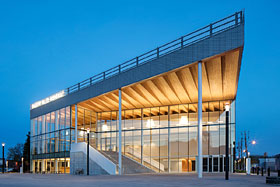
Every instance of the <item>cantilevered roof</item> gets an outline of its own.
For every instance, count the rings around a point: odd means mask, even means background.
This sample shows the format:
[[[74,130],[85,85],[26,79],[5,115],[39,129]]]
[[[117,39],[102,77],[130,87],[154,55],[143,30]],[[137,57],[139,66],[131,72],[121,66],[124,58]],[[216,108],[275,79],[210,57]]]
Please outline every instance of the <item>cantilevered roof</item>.
[[[234,99],[236,96],[241,60],[244,42],[244,16],[242,11],[220,20],[198,30],[186,35],[117,66],[72,86],[64,90],[65,95],[53,101],[38,105],[36,108],[31,108],[30,117],[33,118],[44,114],[70,105],[77,104],[85,106],[90,104],[92,110],[99,111],[117,110],[117,89],[122,88],[123,92],[123,105],[124,109],[176,104],[197,102],[197,61],[203,61],[202,74],[203,84],[202,89],[203,101],[211,101],[225,99]]]
[[[196,103],[198,100],[198,88],[197,63],[194,63],[159,75],[133,84],[126,86],[122,88],[122,105],[123,109],[127,109],[151,107],[164,106],[168,105],[181,104]],[[239,48],[202,61],[202,100],[205,101],[232,100],[235,99],[237,90],[237,84],[239,76],[241,55],[242,53],[242,48]],[[118,90],[114,90],[98,96],[78,103],[78,106],[97,112],[118,110]],[[220,106],[219,102],[215,103],[212,105],[205,104],[203,108],[204,111],[208,110],[213,111]],[[197,108],[193,106],[189,109],[196,112]]]

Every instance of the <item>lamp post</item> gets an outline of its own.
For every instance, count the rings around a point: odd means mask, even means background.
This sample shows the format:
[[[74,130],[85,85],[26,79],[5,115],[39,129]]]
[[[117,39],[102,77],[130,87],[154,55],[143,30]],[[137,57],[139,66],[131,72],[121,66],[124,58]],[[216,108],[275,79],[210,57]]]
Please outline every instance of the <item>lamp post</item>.
[[[21,165],[22,169],[22,173],[24,173],[24,157],[22,157],[21,161],[22,163],[22,167]]]
[[[5,165],[4,151],[5,143],[2,143],[2,151],[3,155],[2,160],[2,173],[4,173]]]
[[[87,132],[87,175],[89,175],[89,136],[90,130],[88,127]]]
[[[226,115],[226,138],[225,136],[226,140],[226,167],[225,176],[225,180],[228,180],[229,178],[229,108],[230,108],[229,104],[227,104],[225,105]]]

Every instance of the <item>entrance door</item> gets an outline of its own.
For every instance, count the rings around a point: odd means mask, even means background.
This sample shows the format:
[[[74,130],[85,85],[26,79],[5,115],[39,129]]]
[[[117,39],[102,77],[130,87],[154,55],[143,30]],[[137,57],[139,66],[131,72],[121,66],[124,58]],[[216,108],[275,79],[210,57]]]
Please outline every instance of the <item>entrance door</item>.
[[[203,172],[208,172],[208,157],[204,157],[203,160]]]
[[[224,164],[223,165],[224,161],[223,163],[224,160],[222,154],[219,159],[220,159],[219,162],[219,172],[223,172],[224,170],[223,171],[224,166],[223,168]]]
[[[219,170],[218,171],[219,167],[219,157],[217,156],[213,156],[213,172],[218,172]]]

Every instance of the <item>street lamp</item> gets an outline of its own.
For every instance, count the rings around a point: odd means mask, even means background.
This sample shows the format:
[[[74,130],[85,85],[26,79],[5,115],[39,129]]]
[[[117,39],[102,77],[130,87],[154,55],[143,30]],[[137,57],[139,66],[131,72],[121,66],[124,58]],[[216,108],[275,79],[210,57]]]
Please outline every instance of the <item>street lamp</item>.
[[[2,151],[3,155],[2,160],[2,173],[4,173],[5,164],[4,151],[5,143],[2,143]]]
[[[255,145],[256,143],[256,141],[254,139],[252,142],[252,145]]]
[[[87,175],[89,175],[89,136],[90,130],[91,129],[87,128]]]
[[[22,169],[22,173],[24,173],[24,157],[22,157],[21,161],[22,163],[22,167],[21,165]]]
[[[230,107],[229,104],[227,104],[225,105],[226,117],[226,138],[225,136],[226,140],[226,167],[225,176],[225,180],[228,180],[229,178],[229,111]]]

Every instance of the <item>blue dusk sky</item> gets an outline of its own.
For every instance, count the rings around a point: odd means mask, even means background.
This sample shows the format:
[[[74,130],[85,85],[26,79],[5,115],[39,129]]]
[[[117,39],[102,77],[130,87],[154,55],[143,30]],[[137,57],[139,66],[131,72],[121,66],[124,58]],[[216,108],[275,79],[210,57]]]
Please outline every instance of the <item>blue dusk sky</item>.
[[[68,0],[52,1],[17,1],[0,1],[0,97],[1,101],[0,116],[0,142],[6,142],[8,147],[13,146],[17,143],[23,143],[30,128],[29,110],[31,103],[44,98],[65,88],[121,63],[138,55],[208,24],[245,8],[245,44],[238,88],[237,101],[237,138],[241,131],[249,130],[251,140],[256,140],[257,144],[249,147],[250,154],[262,154],[267,151],[269,155],[280,153],[279,139],[280,133],[280,122],[278,103],[280,88],[280,78],[279,74],[280,62],[279,32],[280,28],[280,1],[237,0],[231,1],[179,1],[175,0],[145,1],[72,1]]]

